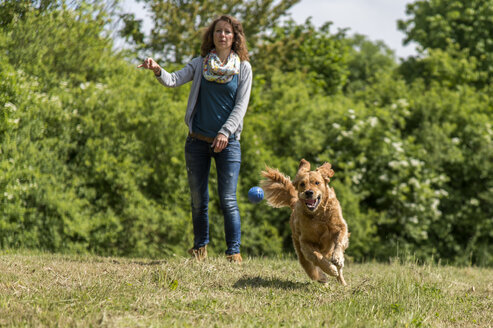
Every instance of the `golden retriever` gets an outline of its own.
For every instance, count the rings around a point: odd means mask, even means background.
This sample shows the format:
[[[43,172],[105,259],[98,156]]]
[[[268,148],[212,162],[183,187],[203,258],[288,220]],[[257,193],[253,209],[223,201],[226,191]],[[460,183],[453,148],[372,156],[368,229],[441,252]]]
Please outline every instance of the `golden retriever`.
[[[328,186],[330,179],[334,174],[330,163],[325,163],[314,171],[310,171],[310,163],[302,158],[295,178],[292,182],[289,177],[275,169],[267,167],[261,174],[266,179],[259,182],[264,191],[266,200],[269,205],[276,208],[288,206],[292,209],[290,220],[293,243],[300,263],[310,278],[323,283],[328,283],[326,274],[336,277],[342,285],[346,285],[343,275],[344,259],[344,252],[349,243],[349,236],[347,224],[343,218],[341,208],[333,188]]]

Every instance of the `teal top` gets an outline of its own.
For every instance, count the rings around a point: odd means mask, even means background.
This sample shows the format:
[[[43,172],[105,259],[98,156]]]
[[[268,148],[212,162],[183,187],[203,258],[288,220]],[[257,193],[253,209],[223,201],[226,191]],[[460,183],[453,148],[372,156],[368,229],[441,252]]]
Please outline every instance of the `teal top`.
[[[209,81],[202,77],[198,98],[196,112],[193,119],[192,131],[208,137],[214,138],[229,117],[235,105],[236,92],[238,87],[238,75],[234,75],[231,81],[223,84]],[[234,136],[226,136],[230,137]]]
[[[189,62],[184,68],[171,74],[162,68],[160,76],[156,77],[161,84],[167,87],[177,87],[193,80],[188,100],[185,117],[185,121],[189,129],[189,132],[193,132],[192,122],[195,115],[200,87],[202,79],[203,63],[204,57],[196,57]],[[234,136],[235,140],[240,140],[240,136],[243,129],[243,118],[246,113],[251,91],[252,81],[252,70],[249,61],[241,61],[240,66],[240,72],[238,76],[238,85],[236,94],[235,105],[227,120],[219,131],[221,133],[228,137]]]

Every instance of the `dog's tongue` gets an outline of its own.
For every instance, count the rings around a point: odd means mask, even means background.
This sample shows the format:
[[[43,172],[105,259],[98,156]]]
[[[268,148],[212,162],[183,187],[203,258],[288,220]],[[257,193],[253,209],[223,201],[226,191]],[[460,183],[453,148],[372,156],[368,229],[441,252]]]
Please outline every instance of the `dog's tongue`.
[[[313,206],[316,204],[316,199],[308,199],[306,201],[305,199],[305,203],[308,205]]]

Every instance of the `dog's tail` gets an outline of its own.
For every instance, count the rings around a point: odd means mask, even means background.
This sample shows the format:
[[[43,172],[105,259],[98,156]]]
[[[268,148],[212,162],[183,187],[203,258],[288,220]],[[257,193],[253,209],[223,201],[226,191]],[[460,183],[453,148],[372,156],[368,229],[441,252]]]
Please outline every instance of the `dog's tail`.
[[[265,171],[262,171],[262,176],[267,179],[261,181],[260,184],[264,191],[267,202],[270,206],[277,208],[288,206],[292,208],[298,199],[296,190],[289,177],[286,176],[276,169],[266,167]]]

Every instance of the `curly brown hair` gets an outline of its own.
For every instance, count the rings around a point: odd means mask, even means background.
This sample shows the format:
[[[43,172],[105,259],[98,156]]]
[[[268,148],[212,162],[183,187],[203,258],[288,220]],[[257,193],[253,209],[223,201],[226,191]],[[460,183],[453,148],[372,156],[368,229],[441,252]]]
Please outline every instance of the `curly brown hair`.
[[[205,31],[203,35],[203,39],[201,47],[201,55],[204,57],[213,49],[215,48],[213,40],[213,36],[216,24],[220,21],[224,21],[228,23],[233,27],[234,37],[232,46],[232,50],[237,53],[241,61],[248,61],[249,59],[248,48],[247,50],[246,40],[241,22],[235,18],[231,16],[227,15],[223,15],[213,21]]]

